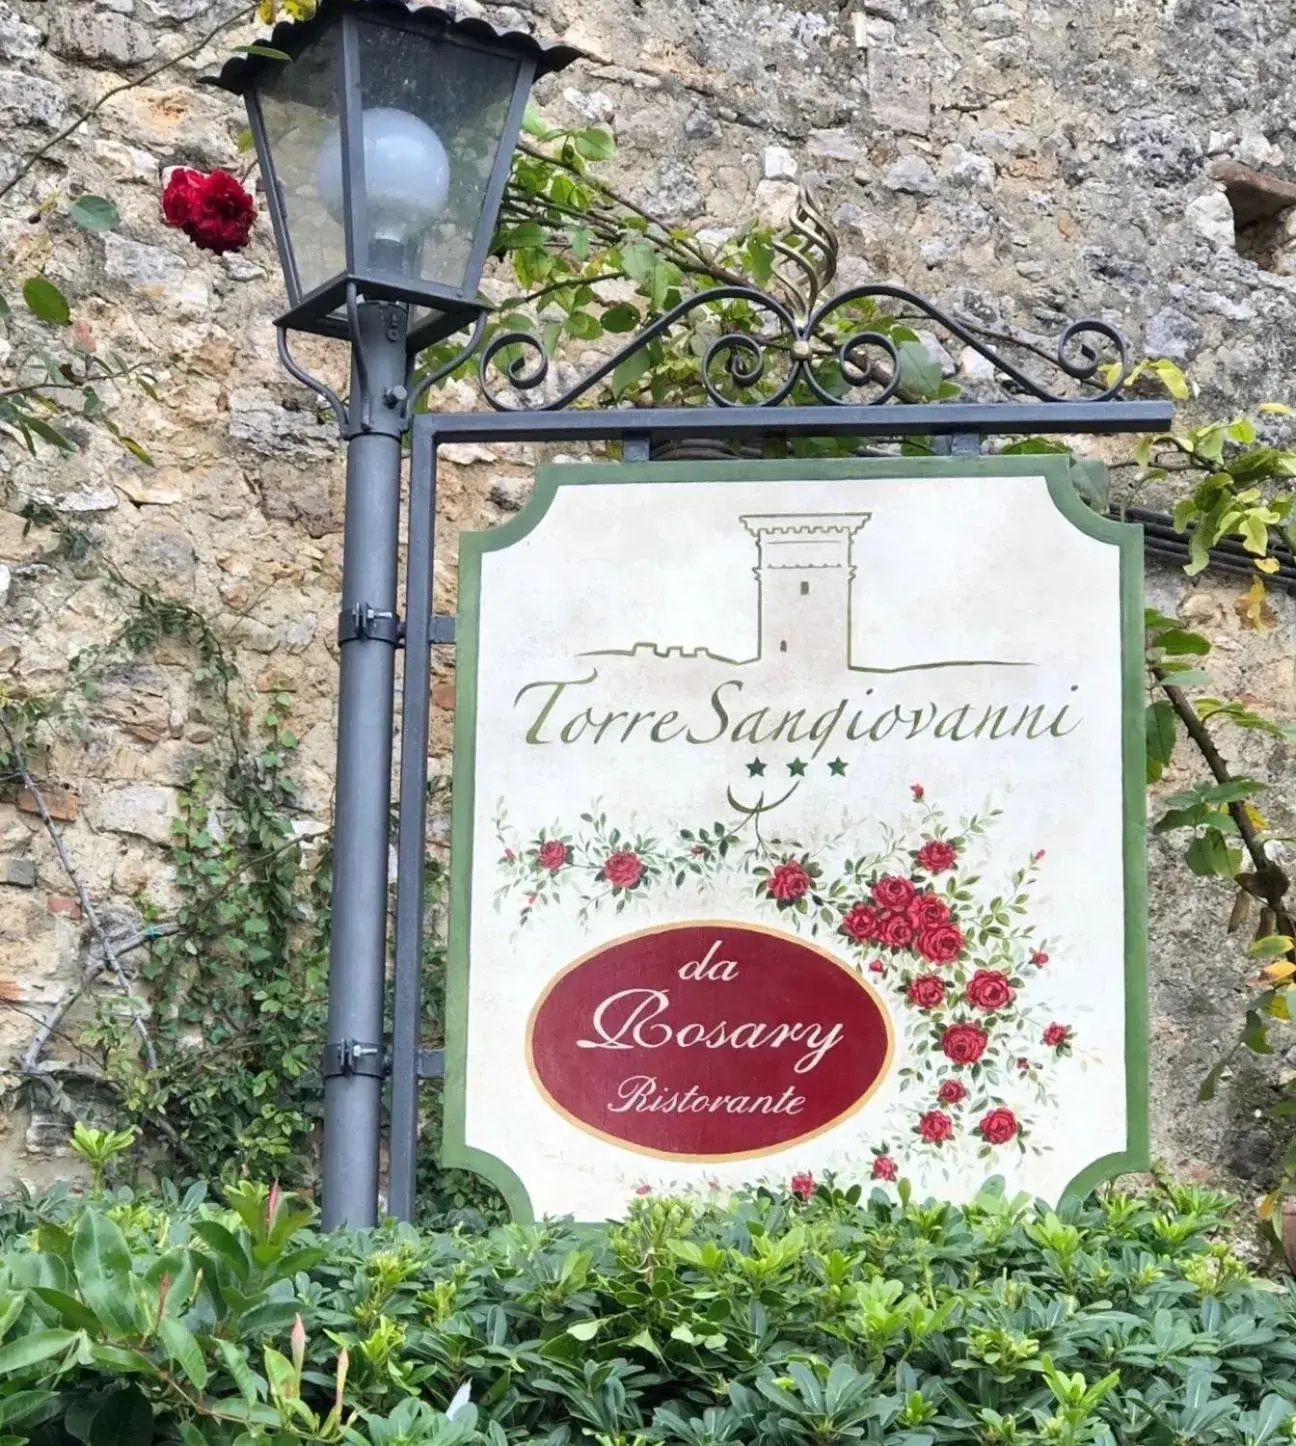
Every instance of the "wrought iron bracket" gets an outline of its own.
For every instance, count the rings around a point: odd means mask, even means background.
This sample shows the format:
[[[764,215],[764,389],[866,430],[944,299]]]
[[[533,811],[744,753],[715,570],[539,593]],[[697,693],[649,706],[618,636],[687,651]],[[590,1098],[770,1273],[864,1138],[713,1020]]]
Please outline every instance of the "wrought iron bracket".
[[[348,1039],[344,1041],[327,1045],[323,1052],[321,1071],[325,1080],[338,1077],[361,1076],[383,1079],[390,1070],[381,1045]]]
[[[418,1074],[420,1079],[439,1079],[444,1077],[445,1071],[445,1049],[421,1049],[418,1053]]]
[[[429,619],[428,628],[428,640],[431,645],[454,645],[456,641],[456,620],[455,616],[435,615]]]
[[[344,610],[339,614],[338,637],[339,645],[358,640],[382,641],[398,648],[404,645],[405,625],[398,616],[390,612],[378,612],[368,603],[357,603],[349,610]]]

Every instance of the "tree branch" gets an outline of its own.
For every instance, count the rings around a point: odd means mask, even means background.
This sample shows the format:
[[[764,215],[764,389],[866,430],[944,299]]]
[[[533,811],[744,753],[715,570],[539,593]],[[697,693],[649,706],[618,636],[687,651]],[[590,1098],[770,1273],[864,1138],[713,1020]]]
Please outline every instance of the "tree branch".
[[[184,60],[196,55],[221,33],[251,16],[256,6],[248,6],[217,25],[192,46],[141,73],[138,77],[110,88],[80,115],[24,159],[11,179],[0,188],[0,199],[6,195],[46,156],[96,114],[112,99],[122,93],[145,84]]]
[[[65,874],[75,889],[82,911],[105,957],[95,974],[106,968],[113,973],[124,995],[137,1004],[142,1005],[101,922],[86,888],[73,867],[60,834],[50,814],[41,790],[29,770],[16,736],[6,715],[0,709],[0,726],[24,786],[34,799],[40,816],[54,847]],[[134,1022],[142,1040],[150,1070],[158,1068],[156,1052],[142,1014],[137,1012]],[[88,980],[84,980],[80,989],[85,989]]]

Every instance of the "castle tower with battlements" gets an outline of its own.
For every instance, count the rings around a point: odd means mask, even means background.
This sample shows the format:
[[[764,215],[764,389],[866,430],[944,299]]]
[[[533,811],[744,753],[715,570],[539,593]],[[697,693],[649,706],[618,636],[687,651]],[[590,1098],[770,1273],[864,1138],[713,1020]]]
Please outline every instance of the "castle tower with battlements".
[[[852,558],[853,538],[869,520],[870,513],[845,514],[751,515],[739,519],[757,540],[758,562],[755,571],[759,588],[759,655],[765,663],[789,663],[820,656],[827,650],[842,655],[843,665],[849,665],[851,593],[855,569]]]

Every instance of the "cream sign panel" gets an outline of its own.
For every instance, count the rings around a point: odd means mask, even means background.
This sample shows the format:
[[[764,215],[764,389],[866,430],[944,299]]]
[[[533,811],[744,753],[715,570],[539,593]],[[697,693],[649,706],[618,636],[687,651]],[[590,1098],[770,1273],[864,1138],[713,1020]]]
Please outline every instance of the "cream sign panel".
[[[526,510],[505,528],[463,539],[456,764],[446,1160],[488,1174],[520,1215],[618,1216],[635,1192],[706,1191],[809,1173],[964,1200],[990,1175],[1049,1199],[1141,1162],[1145,1149],[1143,1049],[1140,590],[1138,533],[1092,515],[1071,488],[1065,459],[546,468]]]

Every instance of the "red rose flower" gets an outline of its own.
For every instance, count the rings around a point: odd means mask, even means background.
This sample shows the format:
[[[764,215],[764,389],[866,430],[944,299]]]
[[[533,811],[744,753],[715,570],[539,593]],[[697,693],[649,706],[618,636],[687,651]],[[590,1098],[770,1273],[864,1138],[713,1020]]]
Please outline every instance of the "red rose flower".
[[[945,984],[938,976],[930,974],[914,978],[907,991],[909,1000],[919,1008],[928,1009],[936,1007],[943,1003],[945,998]]]
[[[920,802],[924,799],[925,791],[923,785],[919,784],[914,784],[910,786],[914,802]]]
[[[885,876],[873,885],[872,894],[875,901],[881,908],[888,910],[905,910],[915,895],[916,888],[910,879],[900,876]]]
[[[541,845],[538,855],[538,861],[541,867],[555,874],[569,862],[569,851],[567,846],[559,840],[546,840]]]
[[[841,932],[856,943],[871,942],[879,937],[881,917],[877,909],[870,905],[860,902],[853,905],[842,918]]]
[[[1034,862],[1039,862],[1043,860],[1045,856],[1045,850],[1041,849],[1034,853],[1032,857]]]
[[[974,1007],[989,1012],[1004,1008],[1014,1000],[1015,993],[1005,975],[997,970],[977,970],[967,985],[966,997]]]
[[[1048,964],[1050,956],[1045,952],[1041,950],[1036,950],[1031,952],[1030,962],[1037,966],[1042,966]]]
[[[219,169],[208,175],[178,167],[170,176],[162,197],[162,209],[166,224],[180,229],[199,247],[219,254],[247,246],[256,212],[252,197],[234,175]]]
[[[941,1048],[948,1059],[959,1065],[970,1065],[981,1059],[990,1039],[986,1030],[975,1024],[956,1024],[946,1028],[941,1037]]]
[[[977,1128],[984,1138],[992,1144],[1004,1144],[1014,1138],[1018,1131],[1018,1123],[1015,1116],[1011,1110],[1001,1107],[990,1111],[983,1117]]]
[[[872,1178],[889,1181],[893,1181],[897,1178],[898,1168],[894,1159],[887,1154],[880,1154],[875,1157],[872,1168]]]
[[[638,1186],[635,1192],[637,1196],[645,1196],[652,1193],[652,1187],[646,1183]]]
[[[936,964],[945,964],[956,960],[965,947],[965,937],[959,928],[951,923],[948,923],[923,929],[919,935],[917,948],[923,957]]]
[[[939,1110],[933,1110],[925,1113],[920,1117],[918,1131],[922,1139],[929,1142],[940,1143],[950,1138],[953,1128],[953,1122],[949,1115]]]
[[[1069,1042],[1072,1034],[1071,1028],[1059,1023],[1052,1023],[1043,1031],[1043,1041],[1048,1047],[1058,1048]]]
[[[920,867],[930,873],[937,873],[953,868],[957,858],[956,849],[949,842],[938,840],[930,840],[917,852],[916,861]]]
[[[906,913],[894,912],[884,916],[881,923],[880,933],[881,941],[892,948],[906,948],[913,942],[917,931]]]
[[[510,863],[514,862],[516,855],[512,849],[506,849],[504,853],[504,860]]]
[[[628,890],[633,888],[640,882],[643,872],[643,862],[635,852],[627,850],[618,850],[610,855],[605,861],[602,871],[604,877],[613,887]]]
[[[876,959],[869,964],[869,971],[876,974],[881,974],[885,972],[885,966],[882,960]]]
[[[789,902],[802,898],[810,888],[812,883],[811,876],[799,861],[785,861],[774,868],[768,881],[767,891],[770,896],[781,902]]]
[[[1022,1057],[1016,1061],[1016,1066],[1020,1072],[1027,1072],[1030,1068],[1030,1059]]]
[[[946,903],[931,892],[927,891],[916,895],[910,904],[906,912],[919,930],[932,929],[947,924],[950,920],[950,910]]]
[[[790,1182],[790,1191],[806,1201],[813,1195],[815,1187],[813,1176],[808,1172],[801,1172],[793,1176]]]
[[[949,1079],[942,1082],[939,1088],[937,1097],[940,1102],[946,1104],[959,1104],[965,1099],[967,1091],[962,1083],[955,1079]]]

